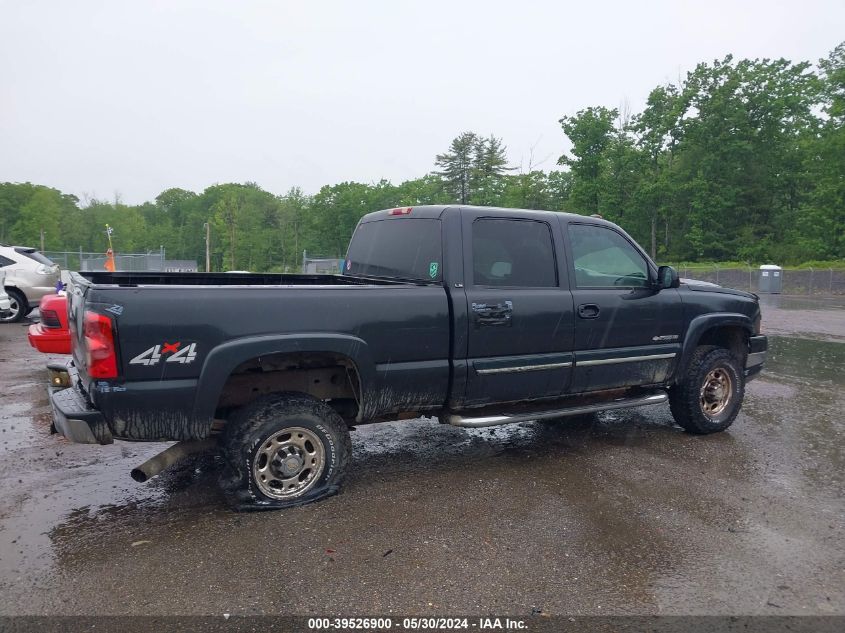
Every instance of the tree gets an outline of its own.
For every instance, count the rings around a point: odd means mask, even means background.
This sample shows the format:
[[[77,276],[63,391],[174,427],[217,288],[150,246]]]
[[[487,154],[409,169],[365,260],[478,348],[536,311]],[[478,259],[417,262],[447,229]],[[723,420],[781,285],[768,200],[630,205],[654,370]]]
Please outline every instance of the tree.
[[[448,191],[455,197],[454,201],[464,204],[469,202],[478,145],[480,139],[474,132],[466,132],[453,139],[447,152],[436,156],[435,165],[442,169],[437,173],[444,179]]]
[[[280,253],[280,264],[284,271],[293,270],[298,265],[304,236],[304,226],[308,209],[309,200],[298,187],[293,187],[284,195],[279,197],[280,209],[279,235]]]
[[[22,244],[33,246],[39,245],[41,241],[41,232],[44,231],[44,247],[49,250],[59,246],[63,207],[61,196],[57,191],[45,188],[39,188],[20,209],[19,216],[12,230]]]
[[[313,197],[309,217],[309,233],[308,250],[320,255],[340,257],[345,254],[347,245],[356,225],[362,216],[370,212],[395,206],[398,198],[396,188],[387,181],[381,181],[373,185],[351,182],[347,182],[331,186],[325,186]]]
[[[599,106],[585,109],[578,112],[573,116],[564,116],[559,121],[564,132],[572,144],[571,152],[573,157],[562,155],[557,164],[568,166],[572,172],[573,180],[571,199],[576,209],[587,214],[599,213],[602,168],[605,160],[604,153],[611,141],[614,120],[618,117],[618,110]]]
[[[638,192],[637,212],[646,220],[650,237],[650,251],[653,259],[657,258],[657,226],[661,216],[665,224],[663,251],[669,250],[669,225],[674,203],[674,194],[675,182],[671,179],[676,150],[681,139],[682,131],[679,126],[681,117],[685,110],[684,103],[676,86],[670,84],[665,86],[659,86],[650,92],[644,111],[634,119],[632,129],[638,136],[637,145],[642,153],[644,172]]]
[[[600,191],[598,212],[603,217],[618,223],[628,222],[634,209],[642,177],[642,154],[637,148],[631,134],[630,116],[626,113],[617,117],[616,125],[603,152],[603,160],[600,167],[599,180]]]
[[[397,206],[413,206],[435,204],[446,204],[450,202],[451,198],[446,189],[446,184],[443,179],[436,174],[429,174],[420,178],[403,182],[397,188]]]
[[[473,132],[465,132],[453,139],[447,152],[436,156],[435,165],[442,169],[437,173],[444,181],[446,191],[453,195],[453,201],[463,204],[472,203],[486,205],[494,204],[501,197],[503,189],[503,175],[512,168],[507,167],[506,149],[501,140],[493,135],[483,138]]]
[[[826,58],[818,62],[822,72],[821,97],[825,118],[820,124],[818,134],[812,135],[805,141],[806,163],[809,179],[814,185],[801,207],[798,224],[791,233],[791,241],[797,248],[792,257],[796,259],[821,259],[845,257],[845,41]]]
[[[683,215],[681,245],[685,256],[692,258],[710,257],[720,259],[763,259],[769,256],[778,241],[784,237],[784,227],[791,224],[808,183],[801,167],[801,138],[811,133],[817,124],[813,106],[818,97],[818,82],[806,63],[793,64],[785,60],[743,60],[736,62],[729,56],[710,65],[701,63],[687,77],[682,90],[682,97],[685,110],[679,121],[682,137],[676,152],[680,196],[678,202]]]
[[[499,205],[504,189],[503,175],[513,168],[507,167],[506,148],[501,139],[491,134],[488,138],[478,138],[476,143],[471,178],[472,189],[471,194],[471,201],[475,204],[490,206]]]

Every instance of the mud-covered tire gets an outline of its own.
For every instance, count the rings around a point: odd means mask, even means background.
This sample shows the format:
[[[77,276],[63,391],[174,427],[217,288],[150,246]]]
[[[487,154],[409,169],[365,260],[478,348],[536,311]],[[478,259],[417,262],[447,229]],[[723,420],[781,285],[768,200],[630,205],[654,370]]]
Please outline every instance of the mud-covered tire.
[[[322,499],[337,493],[344,477],[351,457],[351,441],[347,425],[335,411],[322,402],[305,394],[283,393],[261,398],[243,407],[231,416],[223,431],[222,444],[225,466],[219,482],[227,500],[236,510],[271,510],[301,505]],[[287,456],[274,442],[279,442],[291,434],[286,429],[290,429],[317,453],[322,450],[321,470],[315,472],[306,489],[283,498],[269,495],[264,491],[276,492],[279,496],[285,494],[281,476],[270,475],[276,487],[266,481],[258,481],[258,465],[263,458],[267,470],[266,454],[277,447],[275,455]],[[299,459],[292,448],[291,457]],[[309,441],[320,442],[319,447]],[[307,458],[308,453],[300,451]]]
[[[19,290],[15,288],[5,288],[6,292],[10,298],[13,309],[9,312],[0,315],[0,323],[13,323],[21,321],[28,313],[29,307],[25,295]]]
[[[670,409],[675,422],[689,433],[698,434],[708,434],[723,431],[733,423],[741,408],[744,397],[745,381],[740,362],[732,352],[725,348],[713,346],[700,346],[695,350],[682,378],[669,392]],[[725,390],[721,384],[729,384],[730,393],[721,398]],[[718,398],[712,394],[720,394]],[[718,400],[721,404],[714,404]]]

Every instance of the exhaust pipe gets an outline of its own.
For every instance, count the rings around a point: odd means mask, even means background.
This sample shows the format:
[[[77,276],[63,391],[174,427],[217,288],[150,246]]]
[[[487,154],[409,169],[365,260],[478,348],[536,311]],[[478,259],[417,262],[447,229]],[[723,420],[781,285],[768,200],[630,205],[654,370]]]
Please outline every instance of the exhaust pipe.
[[[178,442],[131,470],[131,478],[142,483],[157,475],[165,469],[191,454],[205,452],[211,450],[217,446],[216,439],[209,438],[202,440],[190,440]]]

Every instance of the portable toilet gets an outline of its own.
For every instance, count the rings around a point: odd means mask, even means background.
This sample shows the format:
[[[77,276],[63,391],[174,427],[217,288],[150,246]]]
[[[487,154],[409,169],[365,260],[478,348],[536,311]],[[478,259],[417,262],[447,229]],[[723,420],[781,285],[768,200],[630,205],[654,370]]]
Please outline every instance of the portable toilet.
[[[782,291],[782,267],[775,265],[761,265],[760,269],[758,289],[760,293],[780,294]]]

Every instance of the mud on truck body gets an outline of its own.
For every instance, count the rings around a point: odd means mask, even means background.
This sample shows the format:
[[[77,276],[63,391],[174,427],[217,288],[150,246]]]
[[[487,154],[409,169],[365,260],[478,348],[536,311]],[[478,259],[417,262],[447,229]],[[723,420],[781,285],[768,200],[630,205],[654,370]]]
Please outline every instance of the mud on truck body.
[[[221,482],[228,499],[238,508],[276,508],[317,500],[338,490],[351,457],[350,426],[429,415],[454,426],[476,427],[587,414],[609,409],[669,403],[674,420],[690,433],[705,434],[728,429],[741,408],[745,382],[761,371],[768,343],[760,333],[760,306],[754,294],[681,280],[670,266],[657,266],[621,228],[601,219],[561,213],[463,206],[424,206],[380,211],[364,216],[355,231],[340,275],[173,273],[74,273],[68,288],[68,313],[73,354],[70,363],[50,366],[55,431],[72,441],[105,444],[117,439],[179,442],[132,473],[142,481],[191,451],[221,450],[225,464]]]

